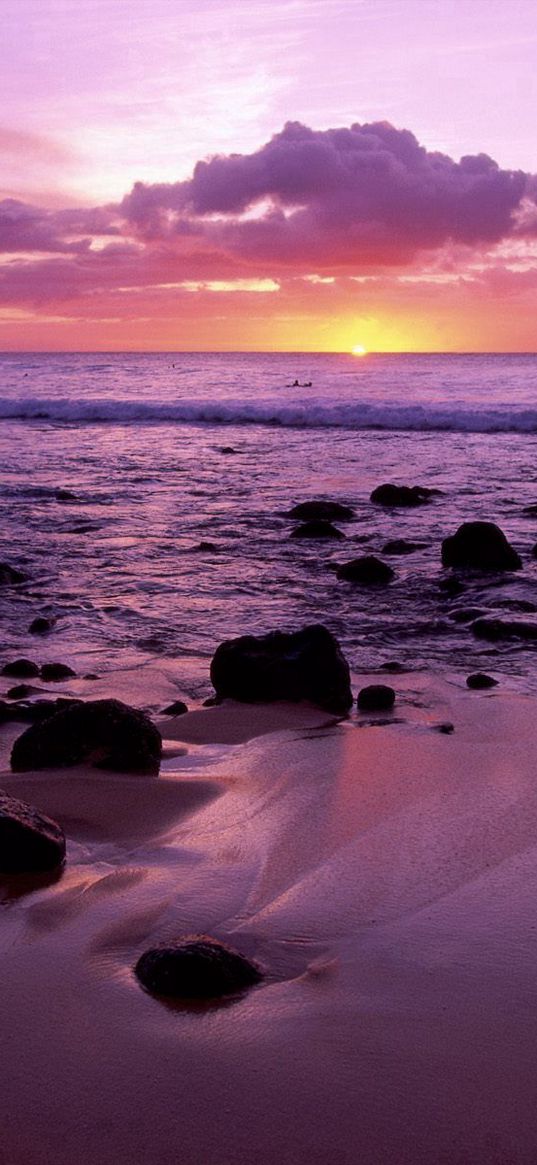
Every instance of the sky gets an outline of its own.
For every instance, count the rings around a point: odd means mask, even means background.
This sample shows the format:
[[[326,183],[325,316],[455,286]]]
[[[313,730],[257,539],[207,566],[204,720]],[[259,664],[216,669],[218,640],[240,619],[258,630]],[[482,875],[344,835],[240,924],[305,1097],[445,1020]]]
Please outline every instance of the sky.
[[[532,0],[98,0],[2,0],[0,152],[0,350],[347,350],[537,351],[537,4]]]

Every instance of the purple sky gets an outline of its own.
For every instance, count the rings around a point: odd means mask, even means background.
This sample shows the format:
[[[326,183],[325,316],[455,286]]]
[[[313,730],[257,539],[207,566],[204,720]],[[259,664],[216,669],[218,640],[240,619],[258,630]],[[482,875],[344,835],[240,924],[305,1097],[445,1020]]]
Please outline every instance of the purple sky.
[[[4,252],[0,346],[48,346],[93,345],[97,318],[91,298],[103,292],[110,298],[101,330],[110,346],[130,346],[132,333],[145,335],[150,346],[182,346],[198,309],[200,346],[221,346],[221,333],[236,337],[246,328],[245,346],[265,346],[270,324],[277,346],[293,346],[293,317],[304,335],[304,319],[313,331],[304,346],[412,346],[408,320],[418,317],[416,346],[447,346],[458,311],[454,291],[472,300],[478,346],[494,346],[480,329],[493,308],[511,321],[499,346],[531,347],[536,265],[533,228],[520,232],[520,203],[537,188],[527,176],[537,173],[537,2],[531,0],[195,0],[2,0],[0,60],[2,83],[0,199],[8,200],[0,217],[0,243]],[[387,131],[381,149],[364,125],[383,121],[414,136]],[[459,303],[460,329],[455,345],[471,346],[463,325],[470,308]],[[475,161],[458,163],[464,155],[490,154],[499,168]],[[252,296],[267,323],[252,328]],[[282,130],[286,122],[296,123],[308,129]],[[513,276],[522,306],[513,304]]]

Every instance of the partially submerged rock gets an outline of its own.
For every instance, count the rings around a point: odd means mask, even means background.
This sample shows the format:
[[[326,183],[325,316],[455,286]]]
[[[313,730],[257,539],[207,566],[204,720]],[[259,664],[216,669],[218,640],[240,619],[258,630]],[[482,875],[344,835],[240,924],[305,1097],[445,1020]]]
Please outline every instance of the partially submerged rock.
[[[304,522],[302,525],[295,527],[291,533],[290,537],[294,538],[315,539],[344,539],[346,536],[329,521],[320,519]]]
[[[521,569],[522,565],[520,557],[508,541],[501,529],[494,523],[477,521],[463,523],[454,534],[443,541],[441,554],[443,565],[447,567],[474,569],[484,571],[508,571]]]
[[[18,678],[34,678],[39,676],[40,672],[39,666],[34,662],[25,658],[21,658],[16,660],[8,662],[3,666],[1,674]]]
[[[350,507],[339,502],[320,500],[316,499],[295,505],[292,509],[287,512],[287,516],[300,520],[325,520],[329,521],[334,520],[351,520],[354,516],[354,510]]]
[[[34,618],[29,627],[29,633],[34,634],[45,634],[53,628],[54,621],[44,616],[41,616]]]
[[[0,563],[0,585],[11,585],[21,583],[27,581],[28,577],[27,575],[6,563]]]
[[[162,710],[162,715],[169,715],[173,716],[182,715],[188,712],[188,707],[182,700],[177,700]]]
[[[357,700],[357,706],[360,711],[384,711],[391,710],[395,702],[396,694],[393,688],[387,685],[379,684],[365,686],[360,690]]]
[[[146,990],[159,995],[181,999],[208,1000],[237,994],[259,983],[263,977],[259,967],[236,951],[215,939],[202,935],[195,935],[181,938],[159,945],[144,952],[136,963],[135,974]]]
[[[338,578],[363,585],[387,584],[392,581],[395,576],[393,569],[375,556],[367,555],[350,561],[339,566],[336,573]]]
[[[76,672],[68,665],[57,662],[52,662],[42,665],[40,672],[40,678],[46,682],[60,682],[65,679],[71,678],[76,676]]]
[[[416,551],[427,547],[427,543],[408,540],[402,538],[389,541],[383,546],[382,551],[384,554],[397,556],[410,554]]]
[[[273,631],[262,637],[246,636],[224,642],[218,647],[211,664],[211,680],[219,699],[228,697],[245,702],[260,702],[308,700],[331,712],[342,713],[348,711],[352,704],[349,667],[334,636],[323,625],[313,625],[292,633]]]
[[[416,507],[428,503],[431,497],[440,493],[438,489],[416,486],[398,485],[391,483],[384,483],[373,490],[369,499],[375,504],[390,507]]]
[[[115,699],[103,699],[84,703],[75,703],[32,725],[15,741],[11,755],[11,766],[14,771],[24,771],[58,767],[66,767],[87,763],[97,768],[125,772],[157,775],[160,767],[162,744],[160,732],[144,713]]]
[[[62,829],[56,822],[41,813],[32,806],[0,791],[0,874],[13,874],[48,871],[53,870],[61,866],[65,858],[65,837]]]
[[[466,684],[469,689],[480,690],[490,689],[491,688],[498,685],[498,681],[487,674],[478,672],[469,675],[466,680]]]
[[[505,620],[497,618],[484,618],[476,620],[470,628],[475,636],[493,642],[505,639],[519,639],[531,641],[537,640],[537,623],[524,620]]]

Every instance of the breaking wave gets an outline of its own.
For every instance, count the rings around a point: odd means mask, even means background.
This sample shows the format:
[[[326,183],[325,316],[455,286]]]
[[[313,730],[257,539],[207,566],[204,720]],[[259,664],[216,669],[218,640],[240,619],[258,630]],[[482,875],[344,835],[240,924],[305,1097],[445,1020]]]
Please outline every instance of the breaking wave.
[[[193,399],[162,403],[144,400],[93,398],[78,400],[0,397],[0,419],[76,424],[169,424],[278,426],[296,428],[341,428],[351,430],[368,430],[497,433],[504,432],[537,433],[537,407],[515,406],[511,404],[478,407],[474,404],[402,404],[382,402],[315,400],[283,402],[279,399],[261,399],[254,402],[228,399],[224,401]]]

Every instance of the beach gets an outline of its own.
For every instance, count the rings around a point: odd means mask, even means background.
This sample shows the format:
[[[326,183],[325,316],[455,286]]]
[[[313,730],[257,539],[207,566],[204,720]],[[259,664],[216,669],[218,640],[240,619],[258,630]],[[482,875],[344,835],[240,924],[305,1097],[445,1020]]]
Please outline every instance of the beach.
[[[391,717],[353,713],[343,721],[307,706],[253,708],[229,702],[169,720],[162,771],[158,778],[95,772],[91,769],[2,775],[1,787],[57,818],[68,835],[68,861],[61,878],[46,887],[4,898],[2,916],[2,1162],[11,1165],[122,1165],[128,1162],[273,1162],[464,1163],[524,1165],[533,1161],[537,1124],[535,1104],[536,1013],[534,901],[537,876],[535,767],[537,745],[533,702],[516,691],[469,692],[458,678],[417,673],[396,679],[397,704]],[[187,933],[209,933],[258,961],[266,975],[259,987],[216,1008],[165,1004],[142,990],[132,971],[136,959],[148,945]],[[4,746],[15,733],[11,725],[2,730]]]

